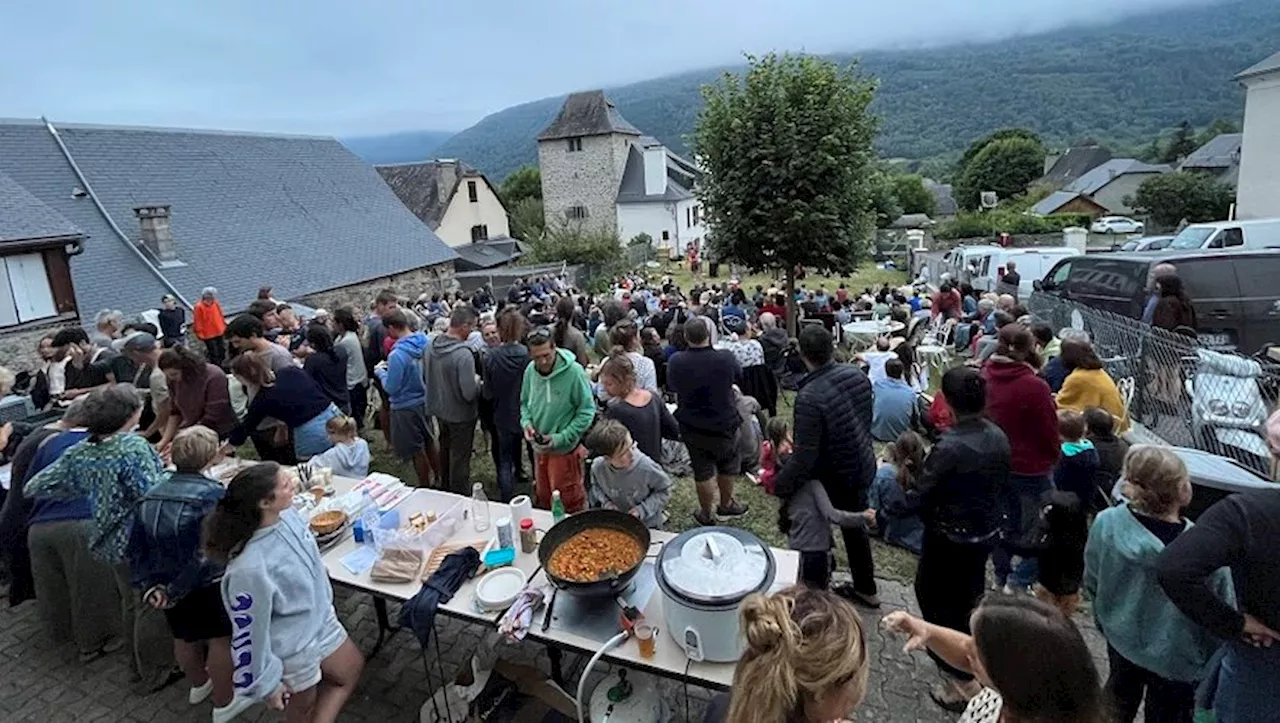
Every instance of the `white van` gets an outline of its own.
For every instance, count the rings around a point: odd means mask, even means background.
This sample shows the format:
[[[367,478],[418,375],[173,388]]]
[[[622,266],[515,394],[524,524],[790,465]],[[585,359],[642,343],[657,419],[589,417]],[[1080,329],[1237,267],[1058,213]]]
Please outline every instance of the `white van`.
[[[1168,250],[1243,248],[1255,249],[1280,248],[1280,218],[1240,221],[1225,221],[1190,225],[1180,232],[1168,246]]]
[[[999,281],[1006,271],[1009,262],[1013,260],[1020,278],[1018,298],[1024,300],[1030,297],[1033,290],[1034,281],[1041,279],[1056,263],[1064,258],[1080,255],[1080,250],[1070,247],[997,248],[970,260],[975,267],[972,272],[970,282],[974,289],[982,292],[995,291]]]
[[[950,250],[943,256],[942,271],[949,274],[953,283],[958,284],[963,282],[967,283],[971,282],[974,259],[995,252],[1004,250],[1001,246],[991,244],[970,246],[961,245]],[[932,283],[937,284],[941,282],[937,279],[933,279]]]

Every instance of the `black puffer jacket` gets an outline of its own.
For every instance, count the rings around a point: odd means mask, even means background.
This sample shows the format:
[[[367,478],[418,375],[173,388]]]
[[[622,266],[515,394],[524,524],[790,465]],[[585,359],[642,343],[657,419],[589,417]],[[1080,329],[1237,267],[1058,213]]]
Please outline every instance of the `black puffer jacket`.
[[[872,387],[865,373],[853,365],[830,362],[803,377],[795,402],[793,439],[794,452],[775,479],[776,494],[783,497],[789,496],[807,480],[814,479],[822,482],[833,504],[840,510],[859,511],[866,508],[866,492],[877,470],[870,431],[873,413],[873,396]]]
[[[494,425],[498,430],[510,433],[517,433],[521,431],[519,422],[521,386],[525,369],[529,365],[530,358],[526,347],[518,343],[502,345],[488,350],[483,359],[483,393],[486,399],[492,400]]]
[[[920,510],[927,530],[941,533],[955,542],[968,543],[992,539],[1000,526],[999,490],[1007,484],[1011,463],[1011,453],[1008,438],[997,425],[981,417],[973,417],[959,421],[943,434],[926,459],[916,486],[907,493],[908,504]]]

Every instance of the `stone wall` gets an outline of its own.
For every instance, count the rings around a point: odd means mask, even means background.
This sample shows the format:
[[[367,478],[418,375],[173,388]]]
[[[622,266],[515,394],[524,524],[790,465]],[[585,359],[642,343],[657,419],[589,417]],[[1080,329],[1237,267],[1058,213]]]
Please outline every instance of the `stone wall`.
[[[14,372],[33,371],[39,364],[36,349],[40,339],[45,336],[54,334],[62,328],[81,325],[78,318],[68,318],[24,328],[14,331],[0,332],[0,364]]]
[[[546,225],[551,226],[566,222],[566,211],[573,206],[584,206],[588,211],[588,218],[582,222],[584,227],[617,233],[617,213],[616,198],[629,147],[628,137],[620,134],[581,137],[582,151],[568,151],[568,138],[543,141],[538,144],[539,168],[541,173]]]
[[[392,288],[404,299],[413,300],[423,293],[427,294],[453,291],[458,287],[454,277],[454,267],[452,262],[424,267],[347,286],[316,293],[299,298],[299,302],[308,306],[330,310],[349,304],[359,310],[366,310],[376,295],[384,288]]]

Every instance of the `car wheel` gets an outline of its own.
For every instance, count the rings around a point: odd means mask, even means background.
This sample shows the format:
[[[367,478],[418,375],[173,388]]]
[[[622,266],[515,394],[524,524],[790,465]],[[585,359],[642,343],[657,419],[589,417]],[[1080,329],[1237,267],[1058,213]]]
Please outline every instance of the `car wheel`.
[[[1114,234],[1115,232],[1114,228],[1108,227],[1104,232],[1105,234],[1110,235]]]

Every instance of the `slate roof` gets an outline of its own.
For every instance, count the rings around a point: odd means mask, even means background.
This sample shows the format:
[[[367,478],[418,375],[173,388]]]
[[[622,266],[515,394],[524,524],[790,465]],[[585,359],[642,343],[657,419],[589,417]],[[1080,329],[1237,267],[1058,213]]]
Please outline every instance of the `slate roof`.
[[[460,161],[451,159],[440,159],[415,163],[379,165],[375,167],[383,179],[405,206],[434,231],[440,224],[454,195],[465,180],[483,181],[497,197],[497,192],[480,171]]]
[[[527,247],[519,240],[508,238],[496,238],[454,248],[459,257],[455,262],[455,268],[460,272],[491,268],[503,265],[518,259],[526,253]]]
[[[1118,177],[1122,175],[1136,173],[1164,173],[1173,170],[1167,165],[1152,165],[1130,158],[1113,159],[1091,170],[1065,187],[1064,191],[1091,196],[1099,191]]]
[[[1189,155],[1181,164],[1180,170],[1189,169],[1202,169],[1223,170],[1239,164],[1243,133],[1219,134]]]
[[[1057,191],[1038,202],[1030,209],[1033,214],[1040,216],[1046,216],[1051,215],[1071,201],[1080,196],[1082,194],[1066,191]]]
[[[692,162],[668,150],[657,139],[647,136],[642,136],[638,144],[633,144],[630,148],[616,199],[618,203],[673,202],[694,198],[693,189],[701,172]],[[645,186],[643,148],[662,147],[666,155],[666,165],[667,181],[665,194],[646,195]]]
[[[1236,76],[1236,80],[1242,80],[1269,73],[1280,71],[1280,52],[1278,52],[1268,58],[1249,68],[1243,71]]]
[[[170,204],[172,230],[181,265],[160,271],[191,302],[204,286],[215,285],[228,312],[246,307],[261,285],[271,285],[277,298],[288,299],[455,259],[456,255],[403,205],[372,168],[332,138],[167,129],[56,124],[60,136],[115,223],[133,240],[139,233],[133,207],[149,204]],[[105,307],[133,313],[156,306],[166,289],[153,271],[127,247],[87,197],[73,198],[72,189],[82,186],[42,121],[36,120],[0,120],[0,170],[88,235],[84,253],[72,259],[71,268],[79,312],[86,317]]]
[[[1058,186],[1069,184],[1092,170],[1111,160],[1111,151],[1105,147],[1098,145],[1083,145],[1069,148],[1053,165],[1043,178],[1043,181]]]
[[[538,141],[616,133],[638,136],[642,135],[638,129],[621,116],[614,105],[604,94],[601,89],[570,94],[565,100],[556,117],[537,137]]]
[[[82,232],[69,221],[31,194],[6,174],[0,172],[0,243],[84,236]]]

